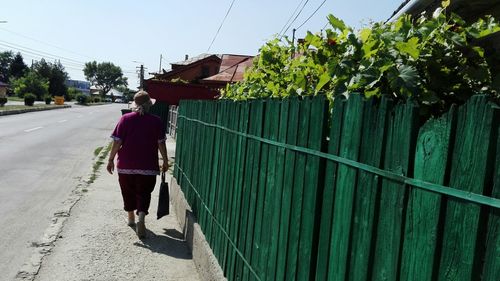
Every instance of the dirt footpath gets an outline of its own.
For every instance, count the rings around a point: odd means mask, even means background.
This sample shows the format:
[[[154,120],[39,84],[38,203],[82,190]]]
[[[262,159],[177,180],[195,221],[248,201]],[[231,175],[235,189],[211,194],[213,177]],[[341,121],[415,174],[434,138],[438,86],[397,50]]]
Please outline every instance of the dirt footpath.
[[[157,178],[157,184],[152,197],[150,213],[146,218],[147,238],[141,241],[137,237],[133,228],[126,225],[126,213],[123,209],[121,195],[116,175],[108,175],[103,164],[100,170],[100,176],[88,187],[83,196],[73,208],[49,254],[44,257],[39,271],[34,280],[42,281],[65,280],[107,280],[200,280],[194,264],[191,258],[191,254],[183,238],[182,231],[179,227],[176,217],[172,214],[159,220],[155,220],[160,178]],[[172,143],[168,142],[169,156],[173,157]]]

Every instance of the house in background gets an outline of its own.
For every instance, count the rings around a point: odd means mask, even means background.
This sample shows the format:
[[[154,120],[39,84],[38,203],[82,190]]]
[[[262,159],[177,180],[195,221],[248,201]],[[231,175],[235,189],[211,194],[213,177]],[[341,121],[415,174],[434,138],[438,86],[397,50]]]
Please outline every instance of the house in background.
[[[163,73],[154,75],[152,78],[145,80],[144,87],[152,97],[169,105],[178,105],[180,100],[185,99],[215,99],[220,93],[220,89],[225,87],[227,83],[238,81],[242,79],[244,69],[250,65],[252,60],[253,56],[231,55],[202,54],[192,58],[187,58],[183,61],[170,64],[173,68],[169,71],[163,71]]]
[[[105,97],[111,99],[114,103],[115,99],[119,99],[118,98],[122,100],[124,95],[124,93],[118,90],[113,88],[106,93]]]
[[[212,76],[207,77],[200,80],[200,84],[206,85],[212,88],[223,88],[229,83],[243,80],[243,75],[245,70],[253,64],[253,56],[239,55],[224,54],[222,56],[220,65],[218,73]]]
[[[65,83],[67,87],[72,87],[84,94],[86,95],[90,95],[90,93],[91,87],[90,82],[86,81],[76,80],[69,80],[71,79],[65,81]]]

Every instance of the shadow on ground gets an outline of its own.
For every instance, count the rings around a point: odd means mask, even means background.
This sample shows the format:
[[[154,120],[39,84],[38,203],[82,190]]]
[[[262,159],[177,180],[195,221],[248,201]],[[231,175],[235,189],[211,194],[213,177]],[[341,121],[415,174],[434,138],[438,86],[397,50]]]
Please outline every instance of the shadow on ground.
[[[153,252],[162,254],[170,256],[175,258],[182,259],[192,259],[192,256],[187,245],[182,233],[174,229],[164,229],[164,234],[157,234],[147,229],[146,239],[142,239],[141,242],[135,242],[134,246],[140,247],[148,249]]]

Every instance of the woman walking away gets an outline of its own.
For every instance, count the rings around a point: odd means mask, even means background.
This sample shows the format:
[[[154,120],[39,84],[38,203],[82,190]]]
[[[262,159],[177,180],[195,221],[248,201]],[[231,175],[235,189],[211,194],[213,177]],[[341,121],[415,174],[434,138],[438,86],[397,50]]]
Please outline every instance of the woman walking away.
[[[128,226],[136,226],[136,232],[139,238],[145,238],[146,233],[145,220],[150,205],[151,195],[156,183],[156,176],[160,174],[158,151],[159,150],[163,159],[162,171],[168,171],[168,160],[165,142],[165,130],[162,122],[159,117],[149,114],[150,109],[154,102],[147,92],[141,90],[134,95],[134,101],[132,104],[132,112],[122,116],[115,128],[112,134],[113,142],[107,167],[107,171],[112,175],[114,170],[114,159],[116,154],[118,154],[117,166],[118,177],[124,204],[124,210],[128,212]],[[138,216],[138,221],[136,225],[134,211],[136,211]]]

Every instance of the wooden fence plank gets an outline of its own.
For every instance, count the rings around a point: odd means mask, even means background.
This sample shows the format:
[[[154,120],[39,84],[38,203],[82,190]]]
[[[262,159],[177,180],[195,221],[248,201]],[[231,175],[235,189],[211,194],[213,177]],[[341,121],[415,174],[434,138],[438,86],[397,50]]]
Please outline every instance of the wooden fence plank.
[[[213,215],[215,215],[215,209],[216,199],[218,195],[218,191],[217,187],[220,180],[219,176],[221,152],[221,142],[222,137],[221,134],[221,130],[217,129],[215,131],[214,160],[213,161],[213,168],[211,177],[210,188],[210,196],[207,204]],[[217,227],[215,223],[211,217],[208,227],[206,235],[207,235],[207,239],[213,250],[215,250],[214,247],[215,232]],[[221,121],[221,103],[216,101],[215,115],[216,113],[214,125],[215,124],[219,125]]]
[[[478,194],[483,194],[487,175],[491,173],[493,156],[490,154],[497,141],[492,139],[493,131],[494,113],[491,104],[487,102],[486,96],[472,96],[467,103],[459,108],[457,120],[457,135],[453,150],[450,186]],[[450,198],[447,203],[442,254],[438,280],[476,280],[480,273],[474,262],[481,258],[477,252],[483,250],[477,248],[478,235],[484,235],[478,231],[480,216],[481,206]]]
[[[207,151],[208,156],[205,163],[205,167],[206,173],[204,182],[205,190],[205,194],[204,198],[207,205],[210,201],[211,193],[211,184],[214,167],[214,163],[215,155],[216,129],[212,127],[207,127],[207,138],[206,140],[209,144]],[[217,103],[207,103],[208,106],[206,114],[208,123],[213,124],[216,122],[217,112]],[[209,224],[213,221],[208,212],[209,211],[204,211],[200,219],[200,224],[205,234],[209,233]]]
[[[332,236],[330,247],[330,251],[328,280],[344,280],[346,276],[348,261],[349,242],[351,227],[354,195],[356,191],[356,185],[357,169],[345,165],[341,165],[338,169],[336,186],[334,198],[333,211]],[[342,138],[340,144],[339,156],[356,161],[358,160],[361,140],[364,101],[362,95],[352,94],[348,99],[344,113],[342,129]]]
[[[347,280],[363,281],[368,280],[368,271],[370,264],[370,256],[372,249],[372,243],[374,227],[375,211],[380,180],[378,176],[364,171],[358,171],[358,178],[357,191],[355,195],[355,200],[352,230],[352,244],[350,252],[350,262]],[[393,103],[386,98],[380,100],[371,98],[365,102],[363,117],[363,122],[362,139],[359,157],[360,162],[377,167],[381,167],[384,148],[385,146],[385,136],[389,111]]]
[[[483,281],[497,281],[500,275],[500,209],[490,209],[490,214],[488,224],[488,230],[487,232],[485,260],[483,271]],[[491,196],[500,200],[500,126],[498,125],[499,115],[499,110],[497,107],[496,112],[497,117],[493,118],[498,122],[494,125],[498,128],[496,136],[497,140],[496,149],[496,159],[495,168],[492,179],[493,188]]]
[[[314,280],[316,264],[320,217],[320,209],[318,205],[319,200],[318,196],[322,196],[322,192],[318,189],[323,185],[324,167],[324,160],[314,155],[307,155],[305,170],[305,186],[303,196],[303,202],[301,218],[299,248],[299,268],[297,274],[297,280]],[[306,100],[310,104],[311,110],[309,119],[309,132],[307,148],[317,151],[321,151],[323,146],[326,142],[326,115],[327,109],[324,96],[319,96]]]
[[[241,222],[241,227],[239,236],[238,247],[242,252],[247,260],[249,260],[249,254],[245,248],[247,240],[248,232],[247,226],[249,222],[251,200],[251,196],[253,188],[252,182],[253,178],[252,178],[254,158],[254,147],[257,143],[252,140],[247,140],[246,154],[248,159],[246,164],[244,173],[243,190],[242,215]],[[249,119],[248,130],[248,134],[256,134],[257,128],[253,112],[255,111],[255,101],[247,103],[248,107],[248,121]],[[240,274],[240,281],[244,277],[243,273],[246,272],[248,273],[248,269],[242,260],[238,259],[237,270]]]
[[[267,269],[268,261],[275,258],[270,256],[271,238],[273,230],[279,226],[273,225],[272,222],[273,214],[278,206],[274,205],[275,200],[277,196],[276,191],[276,163],[277,147],[273,145],[268,145],[268,157],[267,166],[261,167],[266,170],[264,184],[263,214],[261,223],[262,225],[260,240],[261,247],[260,249],[259,268],[262,274],[262,280],[269,280],[267,273]],[[280,120],[280,104],[279,100],[273,99],[268,101],[267,106],[268,110],[266,114],[266,121],[269,131],[266,138],[275,141],[277,140]]]
[[[297,152],[289,150],[285,150],[284,179],[280,219],[280,229],[278,241],[278,252],[276,268],[276,276],[275,280],[288,280],[287,277],[288,254],[289,236],[291,229],[295,227],[295,222],[291,221],[292,205],[292,196],[294,188],[296,153]],[[292,145],[296,145],[298,135],[299,127],[300,109],[299,104],[296,98],[286,101],[284,106],[289,108],[288,119],[288,126],[286,134],[286,143]]]
[[[405,197],[407,193],[407,187],[404,185],[385,179],[384,179],[381,186],[380,207],[377,230],[373,271],[372,274],[373,281],[392,280],[397,280],[401,238],[404,225],[404,217]],[[385,152],[385,158],[384,169],[411,177],[413,172],[411,165],[415,150],[415,141],[418,130],[417,125],[418,111],[416,106],[413,102],[409,101],[404,104],[396,106],[388,128],[388,137]]]
[[[245,254],[251,265],[255,268],[255,263],[252,262],[254,237],[254,227],[256,223],[256,213],[258,193],[257,187],[259,183],[260,166],[261,150],[261,144],[259,141],[251,140],[253,148],[252,152],[254,157],[251,176],[252,181],[251,188],[251,192],[247,230],[247,236],[245,248]],[[260,100],[254,103],[252,107],[252,120],[255,120],[256,124],[254,131],[252,133],[256,136],[262,136],[263,130],[264,106],[264,102]],[[254,278],[247,267],[244,267],[243,276],[243,280],[254,280]]]
[[[307,158],[304,153],[296,152],[295,171],[294,184],[292,193],[291,216],[291,225],[289,235],[289,241],[296,241],[288,244],[287,270],[285,280],[297,280],[297,272],[300,265],[298,262],[299,247],[299,243],[296,242],[300,240],[301,218],[304,187],[305,167]],[[294,100],[294,102],[299,102],[300,113],[297,143],[297,145],[303,147],[307,146],[309,131],[311,104],[303,101]]]
[[[274,199],[272,204],[274,207],[270,224],[271,228],[269,234],[271,240],[270,243],[270,249],[268,258],[266,274],[269,280],[276,280],[277,263],[279,251],[285,251],[285,249],[278,250],[280,241],[279,238],[282,234],[282,232],[288,232],[288,225],[283,225],[279,223],[283,208],[282,203],[284,185],[285,157],[286,149],[282,147],[278,147],[276,154],[276,178]],[[280,120],[277,132],[277,142],[286,143],[289,124],[289,103],[286,101],[280,101]]]
[[[252,257],[252,262],[261,279],[265,281],[265,269],[261,258],[263,253],[267,251],[267,246],[263,240],[262,235],[265,218],[264,213],[266,198],[268,172],[269,153],[270,145],[266,143],[261,144],[259,175],[259,184],[256,186],[258,190],[256,214],[255,216],[254,237]],[[271,132],[271,124],[275,122],[273,119],[273,107],[271,101],[266,101],[264,120],[264,128],[262,138],[269,139]]]
[[[227,164],[229,167],[227,183],[226,184],[227,192],[224,217],[224,223],[225,229],[231,240],[235,241],[234,230],[235,223],[233,217],[237,211],[234,206],[237,202],[236,197],[240,187],[235,185],[235,180],[237,171],[238,143],[238,135],[229,132],[229,149],[228,154],[229,160]],[[238,130],[238,126],[240,114],[239,110],[240,108],[237,103],[231,101],[229,104],[229,117],[228,128],[236,131]],[[224,236],[224,247],[223,251],[224,255],[223,259],[225,264],[226,277],[227,276],[231,275],[231,268],[233,248],[228,238]]]
[[[436,245],[439,234],[438,232],[442,195],[419,189],[412,188],[409,196],[406,223],[403,246],[400,280],[432,280],[434,267],[436,260]],[[450,142],[455,121],[455,108],[451,108],[447,114],[437,119],[431,120],[421,127],[417,141],[414,169],[414,178],[437,184],[445,184],[445,178],[449,161]]]
[[[237,166],[237,170],[234,187],[236,190],[234,201],[236,202],[233,212],[234,213],[232,227],[232,234],[236,245],[241,252],[242,248],[240,244],[242,233],[241,229],[243,228],[244,224],[242,223],[245,211],[244,207],[245,195],[243,188],[244,188],[244,176],[246,168],[247,158],[246,152],[247,148],[247,138],[240,136],[238,139]],[[240,108],[240,116],[238,126],[238,131],[244,133],[248,133],[249,117],[249,103],[245,102],[237,103]],[[231,266],[231,280],[240,280],[241,276],[238,265],[241,261],[241,259],[237,254],[235,250],[233,250],[230,264]]]
[[[218,205],[217,212],[217,218],[223,229],[218,228],[216,243],[217,243],[217,257],[223,269],[225,269],[225,245],[227,240],[223,232],[225,227],[226,215],[226,206],[228,202],[229,185],[228,182],[230,179],[230,166],[229,164],[231,156],[231,134],[227,131],[223,129],[223,140],[224,138],[223,146],[222,167],[220,176],[221,178],[221,184],[216,188],[220,189],[220,196],[217,201]],[[235,117],[230,115],[231,108],[229,100],[223,100],[223,116],[221,126],[228,128],[230,125],[231,121]]]
[[[338,166],[336,162],[330,160],[326,162],[325,177],[325,183],[323,193],[323,199],[321,216],[319,240],[318,245],[318,255],[315,281],[323,281],[327,280],[329,258],[330,254],[331,231],[333,216],[333,206],[335,190],[335,186]],[[338,155],[339,151],[343,116],[346,101],[340,98],[335,98],[330,127],[328,147],[328,154]]]

